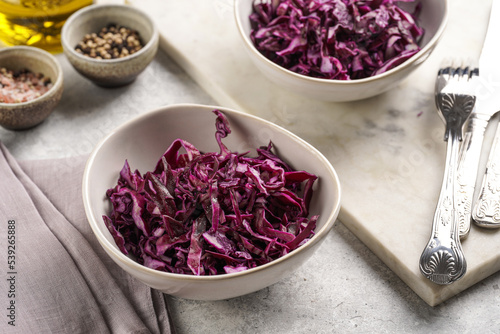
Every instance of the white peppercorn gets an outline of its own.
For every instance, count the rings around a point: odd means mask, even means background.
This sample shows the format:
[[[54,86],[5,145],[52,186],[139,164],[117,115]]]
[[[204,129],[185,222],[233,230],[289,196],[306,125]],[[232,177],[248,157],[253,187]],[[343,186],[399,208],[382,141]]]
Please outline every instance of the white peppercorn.
[[[99,33],[90,33],[85,35],[75,48],[77,52],[89,57],[97,59],[112,59],[126,57],[140,50],[144,46],[138,32],[129,28],[123,26],[119,26],[115,24],[110,24],[102,29]]]

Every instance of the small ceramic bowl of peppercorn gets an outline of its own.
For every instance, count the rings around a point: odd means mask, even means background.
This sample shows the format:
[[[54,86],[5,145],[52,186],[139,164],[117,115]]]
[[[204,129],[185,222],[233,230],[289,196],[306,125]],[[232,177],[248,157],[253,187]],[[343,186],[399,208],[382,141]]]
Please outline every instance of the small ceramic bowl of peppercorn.
[[[74,68],[82,75],[98,85],[105,87],[116,87],[130,84],[148,65],[157,53],[159,41],[159,33],[157,28],[150,17],[142,11],[127,5],[109,4],[107,5],[92,5],[79,10],[69,17],[62,29],[61,38],[64,53]]]
[[[63,88],[63,75],[61,67],[53,55],[41,49],[28,46],[17,46],[0,49],[0,126],[12,130],[23,130],[36,126],[45,120],[53,111],[61,99]]]

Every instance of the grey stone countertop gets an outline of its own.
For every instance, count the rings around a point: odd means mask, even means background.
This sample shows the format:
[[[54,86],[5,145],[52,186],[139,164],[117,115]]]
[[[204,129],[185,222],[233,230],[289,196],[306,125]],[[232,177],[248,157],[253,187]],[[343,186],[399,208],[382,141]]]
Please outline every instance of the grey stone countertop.
[[[175,328],[178,333],[385,333],[478,333],[498,333],[500,329],[500,273],[495,274],[436,307],[431,307],[422,300],[407,286],[340,222],[338,221],[318,252],[300,269],[292,276],[270,287],[246,296],[228,300],[211,302],[184,300],[167,296]],[[30,130],[17,132],[0,129],[0,139],[18,160],[56,158],[88,154],[99,140],[114,128],[134,116],[167,104],[187,103],[216,104],[213,100],[178,66],[161,50],[151,65],[130,86],[114,89],[105,89],[94,85],[75,72],[63,55],[56,55],[64,70],[65,91],[60,104],[55,111],[45,122]]]

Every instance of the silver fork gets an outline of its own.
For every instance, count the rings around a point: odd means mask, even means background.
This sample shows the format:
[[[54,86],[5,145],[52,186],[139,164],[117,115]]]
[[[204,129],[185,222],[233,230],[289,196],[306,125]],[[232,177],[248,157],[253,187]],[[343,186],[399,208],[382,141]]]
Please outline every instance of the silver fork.
[[[442,186],[433,220],[431,236],[420,258],[420,270],[422,274],[436,284],[449,284],[461,278],[466,272],[466,263],[459,236],[457,206],[455,195],[456,178],[459,146],[462,139],[463,126],[472,112],[476,99],[473,93],[474,84],[479,70],[466,67],[446,67],[439,70],[436,82],[435,98],[438,111],[446,126],[444,140],[447,141],[446,161]]]

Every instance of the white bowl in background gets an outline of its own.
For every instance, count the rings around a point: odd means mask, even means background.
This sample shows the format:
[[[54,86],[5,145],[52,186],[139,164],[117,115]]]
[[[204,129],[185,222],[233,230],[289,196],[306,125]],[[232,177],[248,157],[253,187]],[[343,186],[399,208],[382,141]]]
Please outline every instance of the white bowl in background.
[[[425,30],[421,45],[421,50],[405,62],[386,72],[368,78],[349,80],[333,80],[310,77],[296,73],[278,65],[267,58],[256,49],[250,38],[251,27],[249,17],[252,12],[252,4],[255,0],[234,0],[234,14],[239,33],[246,49],[252,61],[266,77],[279,86],[296,93],[315,99],[338,102],[360,100],[380,94],[393,88],[397,85],[427,59],[436,46],[444,31],[447,21],[449,4],[447,0],[420,0],[413,3],[399,2],[400,8],[412,10],[416,3],[421,3],[422,7],[418,22]]]

